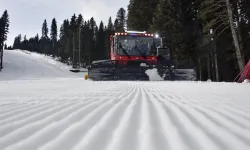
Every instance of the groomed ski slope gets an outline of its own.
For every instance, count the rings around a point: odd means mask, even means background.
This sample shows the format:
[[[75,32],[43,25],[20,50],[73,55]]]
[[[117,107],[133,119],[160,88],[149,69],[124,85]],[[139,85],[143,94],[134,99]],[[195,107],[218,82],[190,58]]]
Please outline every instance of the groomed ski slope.
[[[34,79],[55,78],[70,77],[74,77],[77,75],[68,71],[72,68],[60,62],[53,60],[51,57],[42,55],[37,53],[31,53],[27,51],[19,50],[6,50],[5,52],[4,50],[3,65],[3,69],[0,73],[0,81],[3,80],[15,80],[20,79],[18,80]]]
[[[217,83],[205,82],[100,82],[84,81],[83,78],[70,77],[58,78],[55,79],[49,78],[27,80],[6,80],[0,81],[0,149],[3,150],[250,150],[250,84]]]

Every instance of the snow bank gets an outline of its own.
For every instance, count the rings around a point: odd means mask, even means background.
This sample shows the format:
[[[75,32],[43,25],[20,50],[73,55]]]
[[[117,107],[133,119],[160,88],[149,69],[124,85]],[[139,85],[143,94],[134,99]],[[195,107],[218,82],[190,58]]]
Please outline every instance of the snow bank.
[[[161,81],[165,80],[161,77],[160,76],[157,71],[157,69],[153,68],[155,69],[148,69],[145,73],[149,76],[149,80],[152,81]]]
[[[248,79],[246,79],[242,82],[245,83],[250,83],[250,80]]]
[[[20,50],[6,50],[4,53],[4,60],[3,58],[4,67],[0,73],[0,79],[1,81],[10,80],[24,80],[37,79],[52,78],[79,77],[84,78],[84,73],[78,73],[78,74],[70,72],[70,66],[67,65],[54,59],[53,57],[40,54],[32,52]]]

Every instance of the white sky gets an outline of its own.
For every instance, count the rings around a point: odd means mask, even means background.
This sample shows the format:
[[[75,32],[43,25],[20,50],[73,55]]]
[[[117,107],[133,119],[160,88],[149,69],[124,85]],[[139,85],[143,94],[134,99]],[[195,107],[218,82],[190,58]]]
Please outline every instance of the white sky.
[[[113,23],[116,16],[118,9],[122,7],[127,11],[127,6],[130,0],[0,0],[0,11],[1,15],[7,8],[10,18],[10,31],[8,35],[8,39],[7,44],[12,46],[14,38],[19,34],[22,34],[22,36],[27,35],[27,38],[33,37],[37,33],[41,36],[41,30],[44,19],[47,19],[49,29],[51,24],[51,20],[55,17],[57,21],[58,29],[59,29],[64,19],[70,19],[74,12],[78,17],[78,14],[82,14],[85,20],[89,19],[93,16],[99,26],[101,19],[107,26],[108,19],[111,15]]]

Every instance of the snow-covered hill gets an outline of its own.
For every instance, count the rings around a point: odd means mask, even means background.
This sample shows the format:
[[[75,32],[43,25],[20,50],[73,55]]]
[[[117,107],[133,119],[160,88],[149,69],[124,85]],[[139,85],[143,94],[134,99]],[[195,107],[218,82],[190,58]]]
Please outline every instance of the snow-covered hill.
[[[68,69],[61,69],[56,62],[54,66],[41,60],[31,59],[29,54],[15,53],[9,53],[9,56],[16,55],[18,60],[25,58],[26,67],[26,71],[19,70],[18,75],[26,78],[26,80],[16,80],[0,81],[0,149],[3,150],[250,150],[250,88],[249,84],[198,82],[98,82],[86,81],[82,78],[76,78],[67,73]],[[13,60],[8,65],[5,65],[5,74],[12,71],[7,69],[6,66],[11,66],[17,69],[22,66],[14,63],[21,61]],[[39,66],[46,74],[42,75],[38,73],[27,72],[32,68],[37,72],[36,66],[30,63],[39,64]],[[48,73],[51,68],[63,74],[63,78],[54,78],[58,73]],[[39,76],[39,80],[34,79]],[[32,78],[32,80],[27,80],[27,78]]]
[[[75,77],[80,74],[76,74],[69,71],[70,70],[70,66],[68,66],[60,62],[56,61],[51,58],[50,57],[35,53],[31,53],[27,51],[19,50],[15,50],[11,51],[7,50],[5,51],[4,52],[4,57],[3,64],[4,68],[0,73],[0,81],[3,80],[7,80],[28,79],[39,79],[48,78],[71,77]]]

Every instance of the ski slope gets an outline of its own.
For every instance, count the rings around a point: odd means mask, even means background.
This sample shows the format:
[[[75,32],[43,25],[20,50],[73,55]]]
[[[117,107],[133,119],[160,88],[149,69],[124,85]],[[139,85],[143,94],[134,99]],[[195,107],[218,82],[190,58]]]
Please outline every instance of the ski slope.
[[[239,150],[250,150],[250,84],[199,82],[160,82],[98,82],[86,81],[82,78],[70,75],[58,65],[57,70],[50,74],[34,74],[26,72],[19,72],[17,79],[12,78],[0,81],[0,149],[3,150]],[[47,62],[47,59],[41,57],[42,60],[29,60],[34,63],[38,63],[43,62],[40,69],[43,73],[51,69],[51,64]],[[31,68],[36,69],[28,61],[27,57],[35,57],[13,52],[8,56],[19,56],[27,59],[26,69],[31,66]],[[14,64],[8,64],[17,69],[23,65]],[[7,64],[5,68],[6,75],[7,69]],[[18,61],[12,60],[13,63]],[[39,80],[35,79],[39,76]]]
[[[16,50],[10,51],[11,50],[6,50],[5,52],[4,50],[3,64],[4,68],[3,69],[0,73],[0,81],[3,80],[31,79],[55,78],[70,77],[76,77],[76,74],[69,72],[70,68],[70,67],[62,63],[56,61],[50,58],[50,57],[35,53],[31,53],[27,51],[20,50]]]

